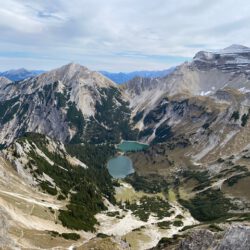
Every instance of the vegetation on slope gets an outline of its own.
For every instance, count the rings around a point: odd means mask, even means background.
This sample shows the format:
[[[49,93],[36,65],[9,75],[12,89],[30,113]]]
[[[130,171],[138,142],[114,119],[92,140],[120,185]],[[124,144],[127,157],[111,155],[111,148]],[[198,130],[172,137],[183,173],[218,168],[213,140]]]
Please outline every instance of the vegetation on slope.
[[[111,201],[115,201],[113,197],[114,192],[111,179],[104,165],[107,159],[114,149],[105,145],[99,147],[75,145],[68,145],[67,148],[71,154],[76,155],[88,165],[87,169],[80,166],[72,166],[60,151],[51,153],[47,147],[49,140],[43,135],[32,133],[28,133],[17,141],[22,144],[28,141],[33,148],[30,150],[29,155],[30,161],[28,165],[35,178],[39,179],[44,173],[52,178],[55,183],[55,187],[52,187],[50,183],[44,181],[40,183],[41,188],[53,195],[59,194],[61,199],[63,197],[69,199],[70,202],[67,206],[67,210],[60,210],[59,218],[64,226],[74,229],[81,230],[94,230],[94,226],[97,222],[94,215],[105,208],[102,198],[104,196]],[[50,160],[54,162],[53,166],[43,157],[37,154],[36,147],[38,147]]]
[[[212,221],[221,218],[226,218],[229,210],[231,206],[230,200],[224,197],[222,192],[218,190],[206,190],[206,191],[199,193],[196,194],[195,197],[189,200],[185,200],[179,199],[180,203],[189,210],[192,216],[196,219],[200,221]]]
[[[140,218],[140,220],[144,221],[148,221],[150,214],[154,214],[158,219],[162,219],[165,217],[169,217],[171,214],[169,210],[171,207],[167,201],[159,197],[152,197],[144,196],[140,199],[139,203],[126,201],[124,205],[121,205],[121,207],[127,209],[131,210],[134,215]]]
[[[143,191],[146,193],[152,193],[167,192],[168,188],[168,184],[166,180],[165,180],[159,176],[151,175],[153,176],[146,177],[140,176],[136,173],[133,173],[125,178],[125,181],[129,183],[133,186],[136,191]]]
[[[128,140],[135,140],[137,135],[138,131],[132,129],[130,122],[131,111],[129,108],[129,104],[123,100],[120,91],[116,88],[103,88],[98,90],[101,94],[101,100],[97,101],[95,106],[96,112],[95,116],[91,118],[86,127],[85,132],[85,140],[91,143],[97,144],[105,142],[119,143],[121,139]]]

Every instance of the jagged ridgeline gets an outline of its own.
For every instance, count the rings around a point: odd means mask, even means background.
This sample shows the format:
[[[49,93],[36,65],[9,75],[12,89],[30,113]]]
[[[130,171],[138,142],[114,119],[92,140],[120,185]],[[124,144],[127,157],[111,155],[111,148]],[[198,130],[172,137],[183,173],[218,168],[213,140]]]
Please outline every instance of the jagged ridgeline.
[[[123,139],[134,139],[136,136],[136,132],[132,130],[130,123],[131,110],[129,108],[129,104],[115,84],[103,76],[96,72],[92,72],[80,65],[70,64],[56,70],[19,82],[7,83],[0,85],[0,123],[2,128],[0,134],[1,140],[1,144],[8,144],[15,138],[21,136],[26,132],[37,132],[48,135],[55,139],[68,143],[92,143],[96,144],[108,142],[116,143]]]
[[[4,152],[9,160],[13,163],[19,173],[29,184],[37,186],[44,192],[57,197],[58,200],[65,200],[67,205],[64,209],[59,210],[59,214],[58,218],[64,226],[73,229],[94,230],[94,226],[97,222],[94,216],[97,212],[106,209],[103,202],[104,197],[110,201],[114,202],[113,196],[114,192],[111,180],[106,168],[103,167],[107,161],[108,156],[113,153],[114,148],[105,146],[93,146],[89,145],[81,146],[75,146],[69,145],[65,148],[64,144],[60,142],[52,140],[44,135],[33,133],[27,133],[21,137],[14,143],[9,146]],[[79,159],[71,156],[68,152],[77,155]]]

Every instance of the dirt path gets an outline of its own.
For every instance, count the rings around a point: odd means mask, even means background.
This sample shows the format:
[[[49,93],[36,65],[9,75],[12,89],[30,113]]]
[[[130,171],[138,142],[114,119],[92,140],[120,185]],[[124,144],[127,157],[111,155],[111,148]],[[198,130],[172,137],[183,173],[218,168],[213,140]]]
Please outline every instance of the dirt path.
[[[0,193],[15,197],[16,198],[18,198],[25,201],[29,203],[36,204],[40,206],[46,207],[50,207],[56,210],[60,209],[62,207],[53,203],[51,203],[44,201],[39,201],[34,199],[21,194],[16,193],[12,192],[4,191],[0,190]]]

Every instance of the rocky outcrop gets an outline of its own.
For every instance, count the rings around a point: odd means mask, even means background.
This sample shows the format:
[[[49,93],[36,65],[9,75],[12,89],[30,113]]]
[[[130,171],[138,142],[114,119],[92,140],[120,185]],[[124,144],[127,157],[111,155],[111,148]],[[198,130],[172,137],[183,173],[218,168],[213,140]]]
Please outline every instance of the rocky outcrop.
[[[211,247],[215,241],[214,233],[208,230],[198,230],[196,231],[195,231],[189,236],[185,239],[181,241],[181,242],[177,248],[179,250],[206,250],[210,248],[212,248]]]
[[[250,226],[246,225],[242,225],[238,224],[228,228],[223,232],[213,232],[207,229],[192,229],[185,235],[181,235],[177,236],[173,239],[165,240],[162,239],[159,243],[153,250],[248,250],[250,245]]]
[[[250,226],[236,225],[237,226],[232,226],[231,228],[227,230],[222,239],[223,240],[220,240],[218,244],[215,248],[217,250],[246,250],[250,248]]]
[[[198,69],[203,70],[218,69],[227,72],[231,72],[235,73],[235,72],[248,70],[250,67],[250,48],[240,45],[232,45],[224,49],[216,51],[201,51],[196,54],[194,58],[193,63]]]
[[[213,233],[208,230],[199,230],[195,231],[189,236],[185,239],[181,241],[180,245],[176,248],[179,250],[205,250],[209,249],[214,250],[245,250],[249,249],[250,243],[250,226],[236,225],[231,227],[225,231],[224,236],[219,233]]]

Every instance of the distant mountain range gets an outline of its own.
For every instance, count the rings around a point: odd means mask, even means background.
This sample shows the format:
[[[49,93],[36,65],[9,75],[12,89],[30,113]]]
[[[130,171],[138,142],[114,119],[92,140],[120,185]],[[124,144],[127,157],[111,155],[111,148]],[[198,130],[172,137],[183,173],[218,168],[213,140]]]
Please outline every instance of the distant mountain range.
[[[113,81],[118,84],[122,84],[131,80],[136,77],[151,78],[163,77],[166,76],[174,71],[175,67],[171,67],[171,68],[165,70],[155,71],[136,71],[125,73],[121,72],[117,73],[113,73],[105,71],[101,71],[99,72]]]
[[[115,73],[104,71],[98,71],[102,74],[111,80],[118,84],[122,84],[129,81],[134,78],[136,77],[151,78],[163,77],[168,75],[168,74],[172,73],[175,68],[176,67],[173,67],[165,70],[155,71],[136,71],[125,73],[123,72]],[[0,77],[4,77],[7,78],[12,81],[18,81],[23,80],[27,78],[36,76],[46,72],[47,71],[41,70],[28,70],[24,68],[19,68],[21,69],[12,69],[7,71],[1,72],[0,73]]]
[[[7,78],[12,81],[18,81],[31,77],[36,76],[40,74],[46,72],[42,70],[27,70],[23,68],[19,68],[21,69],[13,69],[8,71],[0,72],[0,76],[3,77]]]

